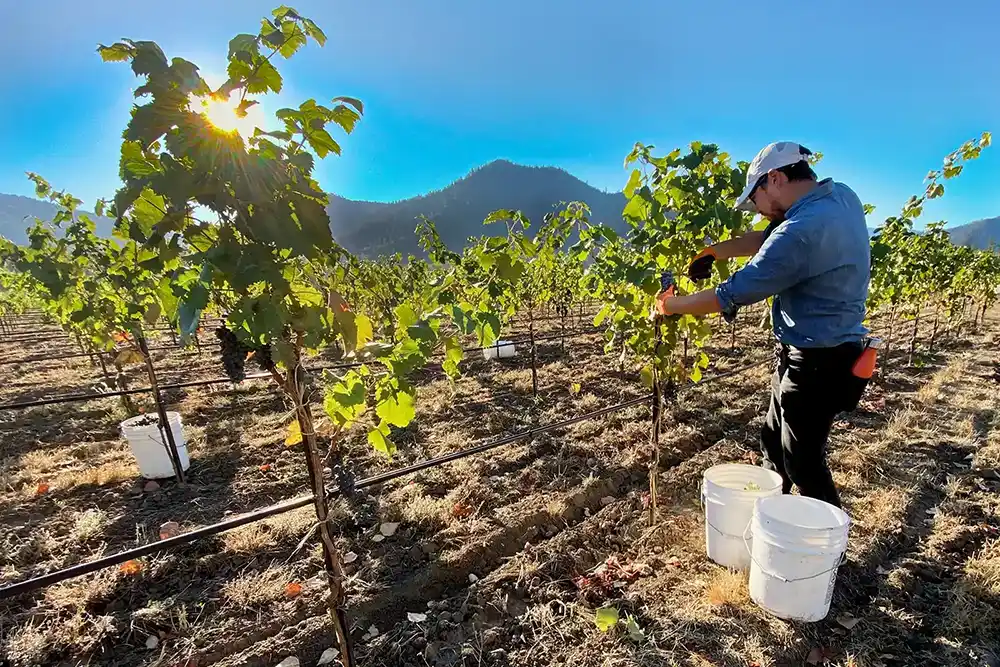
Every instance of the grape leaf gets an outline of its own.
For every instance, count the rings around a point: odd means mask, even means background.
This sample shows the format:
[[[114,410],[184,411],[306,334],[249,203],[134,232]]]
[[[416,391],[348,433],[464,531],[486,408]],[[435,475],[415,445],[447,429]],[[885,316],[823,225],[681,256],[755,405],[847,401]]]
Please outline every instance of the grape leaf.
[[[595,617],[595,624],[601,632],[607,632],[616,626],[619,620],[619,613],[617,609],[613,607],[604,607],[596,610]]]

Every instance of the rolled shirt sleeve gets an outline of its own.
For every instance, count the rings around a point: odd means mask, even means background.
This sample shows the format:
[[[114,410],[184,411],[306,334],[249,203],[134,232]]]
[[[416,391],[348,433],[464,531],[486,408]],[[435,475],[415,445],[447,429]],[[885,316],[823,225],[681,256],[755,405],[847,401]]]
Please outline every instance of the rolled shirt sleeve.
[[[775,228],[767,238],[757,253],[745,266],[716,288],[716,294],[723,312],[733,312],[739,307],[755,303],[785,290],[808,277],[808,257],[805,243],[787,221]]]

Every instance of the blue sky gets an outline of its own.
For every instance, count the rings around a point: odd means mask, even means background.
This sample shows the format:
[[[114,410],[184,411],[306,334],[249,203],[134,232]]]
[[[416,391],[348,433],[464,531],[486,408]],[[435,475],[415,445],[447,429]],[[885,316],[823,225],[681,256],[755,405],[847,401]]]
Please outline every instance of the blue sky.
[[[627,179],[621,161],[636,140],[667,150],[695,139],[717,142],[736,157],[749,160],[764,143],[792,139],[826,155],[818,171],[848,183],[878,209],[872,223],[895,211],[950,150],[984,130],[1000,130],[1000,4],[992,0],[905,3],[850,0],[790,3],[569,0],[368,0],[357,2],[308,0],[291,4],[321,25],[330,39],[324,49],[312,45],[280,66],[286,89],[261,106],[265,112],[312,97],[355,96],[365,101],[366,114],[355,133],[342,141],[344,155],[323,161],[316,174],[326,189],[354,199],[395,200],[443,187],[477,165],[500,157],[523,163],[560,166],[602,189],[619,189]],[[89,202],[116,189],[119,135],[127,120],[135,80],[126,65],[101,63],[95,45],[125,37],[156,40],[169,56],[187,57],[219,83],[229,38],[239,32],[253,32],[276,2],[210,0],[157,2],[34,0],[6,6],[0,53],[0,193],[32,194],[23,171],[34,170]],[[946,197],[929,210],[924,220],[947,219],[954,224],[1000,215],[1000,146],[993,147],[950,186]]]

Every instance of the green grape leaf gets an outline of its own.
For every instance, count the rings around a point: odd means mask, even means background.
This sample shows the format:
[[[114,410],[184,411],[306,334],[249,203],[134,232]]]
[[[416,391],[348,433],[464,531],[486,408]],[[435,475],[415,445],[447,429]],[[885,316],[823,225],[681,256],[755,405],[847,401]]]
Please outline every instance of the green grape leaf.
[[[486,347],[493,344],[498,340],[501,329],[501,325],[499,317],[495,313],[483,312],[476,315],[477,323],[477,332],[480,346]]]
[[[340,426],[347,427],[359,418],[364,412],[366,408],[366,391],[362,372],[353,370],[349,372],[334,385],[327,387],[324,398],[324,410],[331,420]]]
[[[451,380],[458,377],[460,373],[459,368],[459,364],[463,357],[463,350],[457,339],[453,336],[443,337],[445,352],[445,360],[441,366]]]
[[[152,302],[148,306],[144,315],[144,321],[149,325],[155,324],[161,315],[161,305],[157,302]]]
[[[603,607],[596,610],[594,621],[598,629],[602,632],[606,632],[614,628],[617,624],[619,620],[619,611],[614,607]]]
[[[636,621],[634,616],[630,614],[626,614],[626,629],[631,640],[637,642],[641,642],[645,640],[645,634],[643,630]]]
[[[373,340],[374,335],[373,326],[371,320],[368,316],[361,314],[355,315],[355,320],[357,347],[359,350]]]
[[[258,35],[244,34],[237,35],[230,40],[229,45],[228,59],[232,59],[242,54],[249,56],[259,55]]]
[[[394,443],[388,439],[390,432],[389,426],[383,422],[368,432],[367,439],[370,445],[377,451],[383,454],[390,459],[397,451]]]
[[[380,393],[376,407],[376,414],[386,423],[399,427],[406,427],[413,419],[415,415],[414,394],[399,388],[394,391],[386,390]]]

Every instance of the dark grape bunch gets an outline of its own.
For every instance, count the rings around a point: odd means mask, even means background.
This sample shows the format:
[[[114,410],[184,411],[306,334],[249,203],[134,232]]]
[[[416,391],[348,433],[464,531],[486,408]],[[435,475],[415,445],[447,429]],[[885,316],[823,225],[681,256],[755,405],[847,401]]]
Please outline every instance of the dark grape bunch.
[[[245,361],[251,348],[239,340],[234,333],[224,326],[220,326],[214,332],[219,339],[222,362],[227,376],[234,382],[241,382],[245,377]]]
[[[277,369],[272,356],[272,349],[269,343],[255,348],[253,357],[263,371],[272,372]]]

